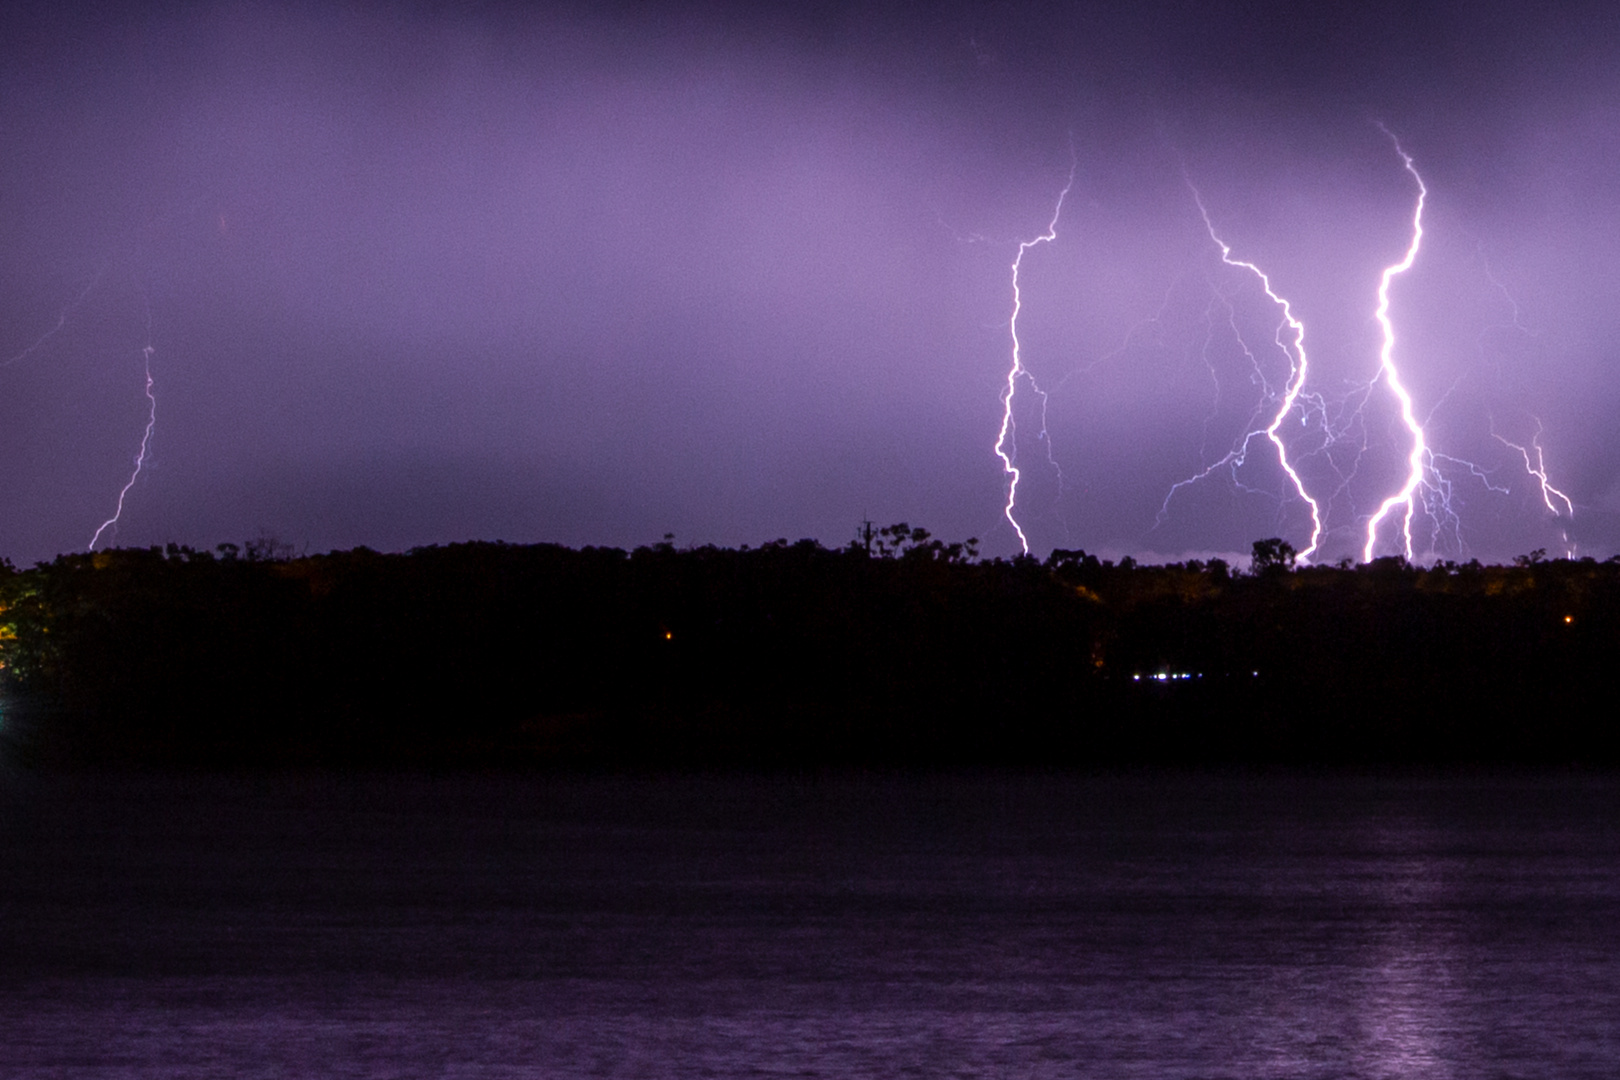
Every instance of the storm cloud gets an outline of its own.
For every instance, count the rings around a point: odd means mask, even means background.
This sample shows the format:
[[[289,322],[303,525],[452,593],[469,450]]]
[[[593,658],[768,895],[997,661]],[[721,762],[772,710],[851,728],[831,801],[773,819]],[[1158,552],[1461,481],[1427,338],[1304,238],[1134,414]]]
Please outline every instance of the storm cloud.
[[[1165,560],[1281,534],[1300,547],[1310,519],[1261,443],[1242,464],[1167,494],[1236,446],[1287,366],[1275,343],[1279,313],[1211,242],[1193,190],[1235,257],[1261,265],[1307,327],[1312,401],[1284,429],[1328,515],[1322,558],[1358,555],[1367,517],[1400,484],[1408,444],[1378,373],[1378,276],[1407,246],[1416,190],[1382,124],[1412,157],[1430,192],[1420,259],[1391,289],[1401,371],[1428,429],[1452,515],[1418,515],[1418,557],[1502,559],[1537,547],[1603,557],[1620,550],[1619,366],[1620,317],[1620,17],[1593,6],[1363,4],[1327,13],[1282,4],[1135,7],[822,5],[786,13],[742,5],[527,7],[200,5],[145,15],[50,7],[6,15],[0,79],[0,361],[0,553],[23,563],[85,546],[129,478],[146,418],[143,350],[150,345],[157,429],[111,542],[211,545],[267,531],[310,551],[363,544],[382,549],[474,538],[583,544],[754,543],[782,535],[845,543],[862,519],[911,522],[1005,555],[1017,550],[996,443],[1010,358],[1011,260],[1046,225],[1073,170],[1055,240],[1025,254],[1020,329],[1025,365],[1048,397],[1043,427],[1033,394],[1015,397],[1021,519],[1038,554],[1058,545]],[[1554,514],[1516,446],[1541,447],[1549,480],[1575,504]]]

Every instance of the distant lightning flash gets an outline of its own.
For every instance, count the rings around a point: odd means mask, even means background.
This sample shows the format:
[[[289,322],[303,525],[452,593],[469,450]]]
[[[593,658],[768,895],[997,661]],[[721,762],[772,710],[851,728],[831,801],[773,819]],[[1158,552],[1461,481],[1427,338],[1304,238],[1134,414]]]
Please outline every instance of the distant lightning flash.
[[[152,314],[149,299],[144,298],[145,304],[147,343],[142,350],[144,382],[144,393],[148,403],[148,416],[131,474],[118,493],[113,514],[96,529],[87,548],[93,552],[109,529],[115,535],[128,496],[148,461],[151,441],[155,428],[156,404],[152,360],[155,350],[152,344]],[[108,263],[104,263],[75,297],[62,307],[55,322],[24,349],[0,361],[0,368],[9,368],[44,350],[48,343],[67,327],[71,315],[85,303],[101,282],[108,269]]]
[[[89,282],[79,294],[61,309],[56,323],[43,333],[30,345],[18,353],[5,360],[0,362],[0,367],[9,367],[22,361],[41,349],[58,333],[66,326],[69,317],[89,296],[99,283],[106,269],[105,265],[94,274]]]
[[[1310,508],[1312,527],[1309,543],[1299,554],[1300,560],[1307,560],[1318,548],[1323,528],[1320,505],[1308,492],[1302,479],[1289,459],[1287,448],[1279,433],[1282,424],[1299,402],[1308,373],[1304,324],[1294,315],[1289,301],[1275,292],[1267,274],[1252,262],[1232,258],[1231,248],[1218,234],[1199,192],[1189,179],[1188,183],[1212,241],[1220,248],[1223,264],[1251,272],[1259,281],[1268,298],[1281,309],[1282,319],[1277,328],[1276,344],[1289,359],[1290,371],[1277,410],[1266,427],[1248,431],[1225,456],[1196,475],[1174,485],[1166,496],[1159,519],[1164,520],[1171,499],[1180,488],[1201,481],[1222,467],[1238,467],[1246,459],[1250,443],[1262,434],[1274,445],[1280,464],[1298,495]],[[1285,325],[1292,333],[1292,348],[1283,339]]]
[[[1077,163],[1072,160],[1069,176],[1057,199],[1053,214],[1045,232],[1031,240],[1020,242],[1017,253],[1011,265],[1013,304],[1009,325],[1012,349],[1006,389],[1002,396],[1004,409],[999,435],[994,450],[1003,463],[1004,471],[1009,478],[1008,491],[1004,514],[1016,533],[1025,556],[1030,552],[1028,540],[1015,515],[1017,490],[1021,474],[1017,465],[1016,424],[1013,416],[1014,400],[1020,379],[1025,380],[1039,397],[1042,421],[1041,439],[1047,443],[1048,458],[1052,461],[1052,452],[1045,421],[1048,397],[1022,363],[1020,340],[1018,336],[1018,320],[1022,305],[1020,286],[1020,273],[1023,256],[1033,247],[1056,240],[1057,225],[1065,201],[1074,183]]]
[[[148,416],[138,454],[135,459],[132,473],[118,495],[114,514],[100,525],[88,545],[88,550],[93,551],[104,533],[111,528],[116,536],[117,524],[124,508],[125,499],[137,480],[146,462],[151,438],[154,430],[156,405],[151,362],[154,349],[149,343],[143,350],[145,385],[145,395],[149,403]]]
[[[1542,433],[1542,427],[1538,419],[1537,430],[1528,447],[1512,442],[1493,431],[1492,436],[1506,446],[1519,452],[1523,459],[1526,471],[1539,482],[1544,505],[1556,517],[1573,517],[1573,504],[1569,497],[1550,482],[1539,440]],[[1564,506],[1561,513],[1555,499]]]
[[[1434,468],[1433,454],[1428,446],[1424,429],[1415,417],[1412,397],[1402,382],[1394,361],[1395,333],[1389,314],[1391,286],[1394,278],[1410,269],[1416,260],[1423,236],[1422,215],[1428,191],[1410,156],[1391,134],[1396,150],[1419,189],[1412,220],[1412,237],[1404,258],[1383,270],[1375,315],[1382,329],[1379,377],[1386,381],[1400,406],[1401,418],[1412,438],[1412,448],[1408,456],[1408,474],[1401,488],[1382,503],[1367,525],[1363,561],[1372,561],[1379,527],[1397,506],[1403,506],[1402,525],[1405,558],[1413,558],[1412,524],[1417,490]]]
[[[1532,417],[1537,425],[1528,447],[1511,441],[1495,432],[1493,422],[1491,434],[1499,442],[1520,454],[1527,473],[1539,483],[1543,503],[1554,517],[1574,518],[1573,504],[1569,496],[1551,483],[1540,442],[1544,429],[1540,417]],[[1511,311],[1511,321],[1506,326],[1532,338],[1536,334],[1521,322],[1519,304],[1506,285],[1496,278],[1484,253],[1484,244],[1479,247],[1481,264],[1486,278],[1501,295]],[[1563,510],[1559,511],[1558,503],[1563,504]],[[1567,545],[1568,539],[1566,531],[1564,538]]]

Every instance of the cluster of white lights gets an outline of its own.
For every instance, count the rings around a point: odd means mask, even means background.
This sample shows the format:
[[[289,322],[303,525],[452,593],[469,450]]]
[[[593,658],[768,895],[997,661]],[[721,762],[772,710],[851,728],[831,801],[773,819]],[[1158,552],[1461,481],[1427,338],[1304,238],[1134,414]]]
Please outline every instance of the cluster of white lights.
[[[1204,678],[1203,673],[1173,672],[1157,672],[1146,674],[1137,673],[1132,676],[1133,681],[1139,682],[1145,680],[1163,683],[1200,679]],[[1259,671],[1251,671],[1251,677],[1258,677]]]

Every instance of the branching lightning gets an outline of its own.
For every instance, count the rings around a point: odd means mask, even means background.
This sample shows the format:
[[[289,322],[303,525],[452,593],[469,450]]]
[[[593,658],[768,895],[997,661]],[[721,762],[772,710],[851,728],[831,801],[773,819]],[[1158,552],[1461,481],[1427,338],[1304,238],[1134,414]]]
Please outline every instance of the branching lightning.
[[[1199,190],[1183,172],[1207,233],[1225,265],[1251,274],[1279,315],[1271,345],[1287,360],[1286,377],[1279,379],[1269,353],[1252,349],[1237,321],[1231,301],[1219,288],[1204,317],[1210,334],[1216,333],[1217,305],[1225,304],[1230,331],[1242,353],[1259,396],[1239,435],[1218,459],[1169,487],[1152,528],[1165,524],[1176,494],[1221,472],[1238,492],[1262,491],[1244,482],[1244,466],[1251,463],[1262,436],[1270,443],[1285,477],[1285,501],[1296,499],[1309,509],[1311,528],[1299,556],[1302,562],[1319,553],[1331,535],[1365,533],[1360,544],[1362,561],[1371,561],[1383,542],[1387,550],[1391,518],[1400,518],[1401,552],[1409,561],[1418,554],[1414,520],[1421,510],[1434,524],[1426,550],[1438,551],[1444,535],[1454,537],[1457,551],[1463,551],[1460,516],[1454,507],[1458,484],[1466,475],[1490,492],[1505,494],[1510,490],[1475,462],[1438,450],[1428,432],[1434,414],[1451,399],[1457,381],[1424,413],[1420,412],[1397,361],[1397,333],[1391,310],[1395,281],[1414,267],[1422,248],[1429,191],[1414,162],[1394,134],[1383,128],[1417,191],[1410,218],[1410,238],[1400,258],[1380,272],[1373,314],[1382,334],[1376,371],[1368,381],[1357,381],[1345,396],[1330,399],[1314,387],[1304,322],[1257,263],[1237,257],[1219,231]],[[1388,389],[1409,442],[1402,481],[1369,515],[1337,506],[1349,497],[1369,445],[1367,409],[1381,386]],[[1542,503],[1556,519],[1573,517],[1573,501],[1550,481],[1541,446],[1539,420],[1536,435],[1525,446],[1491,434],[1521,457],[1527,474],[1540,485]],[[1487,276],[1512,306],[1513,325],[1521,328],[1518,306],[1487,269]],[[1206,336],[1205,355],[1220,398],[1222,382],[1209,358]],[[1319,471],[1332,488],[1317,490],[1311,477]],[[1300,463],[1320,458],[1320,468],[1302,474]],[[1335,528],[1334,520],[1347,509],[1352,517]],[[1309,429],[1304,444],[1297,429]]]
[[[1017,253],[1011,265],[1011,276],[1013,303],[1008,325],[1012,344],[1011,361],[1002,398],[1003,417],[994,451],[1003,464],[1005,474],[1009,477],[1004,515],[1016,533],[1024,555],[1030,551],[1027,537],[1015,514],[1018,485],[1021,475],[1017,462],[1017,438],[1014,402],[1020,380],[1027,381],[1032,391],[1039,397],[1041,421],[1040,439],[1046,443],[1048,460],[1056,465],[1046,425],[1047,392],[1042,391],[1032,375],[1023,365],[1017,321],[1022,308],[1020,274],[1024,255],[1032,248],[1055,240],[1064,202],[1073,186],[1077,164],[1072,161],[1069,176],[1057,199],[1052,216],[1045,231],[1033,239],[1020,242]]]
[[[1539,482],[1543,503],[1554,516],[1574,518],[1573,504],[1569,497],[1550,482],[1544,459],[1543,449],[1539,442],[1543,429],[1538,418],[1537,430],[1528,447],[1512,442],[1493,431],[1492,436],[1506,446],[1517,451],[1523,459],[1526,471]],[[1564,508],[1560,511],[1557,503],[1561,503]],[[1532,462],[1532,450],[1535,456]]]
[[[1496,432],[1493,421],[1491,434],[1496,440],[1519,454],[1527,474],[1538,482],[1544,507],[1556,518],[1574,518],[1574,505],[1569,496],[1551,483],[1540,440],[1544,427],[1539,417],[1532,417],[1537,427],[1527,446],[1509,440]],[[1479,244],[1480,261],[1486,278],[1499,293],[1510,309],[1511,319],[1506,326],[1528,337],[1534,337],[1536,333],[1522,323],[1519,304],[1508,287],[1496,277],[1484,252],[1484,244]],[[1562,535],[1565,545],[1569,546],[1569,537],[1566,529]]]
[[[1422,496],[1427,514],[1434,520],[1436,534],[1446,527],[1457,528],[1460,520],[1452,505],[1453,485],[1440,466],[1442,462],[1464,467],[1490,491],[1504,495],[1508,489],[1493,483],[1488,473],[1471,461],[1440,452],[1430,445],[1426,428],[1429,417],[1419,422],[1412,398],[1395,363],[1395,330],[1389,313],[1393,280],[1414,266],[1424,237],[1423,216],[1428,190],[1411,157],[1391,132],[1384,130],[1419,190],[1412,215],[1411,240],[1403,258],[1382,272],[1375,315],[1382,332],[1380,363],[1374,382],[1385,381],[1398,404],[1400,417],[1411,439],[1405,480],[1397,491],[1385,499],[1367,522],[1362,558],[1370,562],[1377,548],[1379,529],[1400,508],[1402,553],[1409,561],[1414,557],[1413,522]],[[1514,443],[1492,431],[1493,438],[1520,454],[1527,473],[1539,483],[1543,504],[1554,517],[1573,518],[1573,501],[1550,482],[1539,440],[1542,428],[1538,419],[1536,433],[1528,447]],[[1512,326],[1523,331],[1517,303],[1485,265],[1486,278],[1500,291],[1512,310]],[[1456,388],[1455,382],[1429,412],[1437,411]]]
[[[1575,518],[1575,502],[1571,502],[1570,497],[1557,489],[1547,477],[1547,463],[1541,449],[1541,419],[1536,418],[1536,432],[1529,442],[1528,447],[1503,438],[1494,431],[1490,432],[1490,437],[1511,450],[1517,450],[1524,461],[1524,471],[1534,477],[1541,486],[1541,502],[1553,518]],[[1562,529],[1563,546],[1568,557],[1575,558],[1575,544],[1570,543],[1570,530]]]
[[[1194,475],[1172,486],[1161,507],[1157,522],[1165,520],[1171,500],[1180,488],[1200,482],[1222,468],[1236,469],[1246,461],[1251,442],[1263,434],[1275,447],[1279,463],[1297,494],[1310,508],[1313,529],[1308,543],[1298,556],[1306,561],[1318,548],[1323,528],[1321,509],[1290,460],[1287,447],[1279,433],[1283,423],[1299,404],[1309,368],[1305,345],[1305,326],[1293,313],[1290,302],[1275,291],[1267,274],[1254,263],[1233,258],[1231,248],[1218,234],[1200,193],[1188,180],[1188,184],[1210,237],[1220,250],[1223,263],[1252,273],[1272,303],[1281,309],[1282,317],[1277,326],[1275,342],[1289,361],[1289,373],[1275,411],[1266,427],[1249,429],[1221,459]],[[1244,343],[1243,348],[1258,372],[1258,364]],[[1291,345],[1284,340],[1285,326],[1292,335]]]
[[[1405,558],[1413,558],[1412,524],[1418,488],[1435,469],[1423,425],[1416,419],[1412,396],[1402,382],[1394,360],[1395,330],[1389,314],[1391,285],[1395,278],[1414,266],[1423,238],[1422,215],[1428,191],[1410,156],[1391,135],[1396,151],[1419,188],[1413,216],[1411,240],[1403,258],[1382,271],[1375,316],[1382,330],[1379,373],[1376,377],[1384,380],[1399,404],[1401,419],[1411,436],[1412,446],[1407,458],[1408,473],[1400,489],[1386,499],[1368,521],[1362,560],[1371,562],[1376,545],[1379,527],[1396,507],[1403,507],[1402,530]]]

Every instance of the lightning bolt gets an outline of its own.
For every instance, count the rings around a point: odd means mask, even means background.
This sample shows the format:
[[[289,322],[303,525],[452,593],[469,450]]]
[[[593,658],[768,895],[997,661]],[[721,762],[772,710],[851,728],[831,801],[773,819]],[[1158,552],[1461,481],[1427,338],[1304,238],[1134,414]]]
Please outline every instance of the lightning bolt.
[[[1023,365],[1018,330],[1018,320],[1022,307],[1020,276],[1024,255],[1032,248],[1056,240],[1058,223],[1064,203],[1073,186],[1078,164],[1071,156],[1071,168],[1066,182],[1057,199],[1052,216],[1045,231],[1033,239],[1020,242],[1017,253],[1011,264],[1011,279],[1013,303],[1008,325],[1012,345],[1010,366],[1007,373],[1006,388],[1002,394],[1003,417],[994,451],[1003,463],[1004,472],[1009,478],[1004,515],[1016,533],[1024,554],[1030,554],[1028,539],[1015,514],[1018,484],[1022,474],[1017,466],[1016,425],[1013,414],[1014,402],[1020,380],[1027,381],[1040,400],[1041,430],[1039,438],[1046,443],[1048,460],[1056,467],[1046,424],[1047,393],[1041,390],[1032,375]]]
[[[1550,482],[1544,460],[1543,448],[1538,444],[1543,428],[1537,418],[1537,430],[1528,447],[1512,442],[1493,431],[1492,436],[1506,446],[1519,452],[1523,459],[1526,471],[1539,482],[1544,505],[1556,517],[1573,517],[1573,504],[1569,497]],[[1555,505],[1555,500],[1563,505],[1563,512]],[[1535,454],[1532,462],[1532,450]]]
[[[154,350],[153,346],[149,344],[143,348],[143,357],[145,381],[145,395],[149,404],[148,416],[138,454],[135,458],[132,473],[118,495],[114,514],[100,525],[89,543],[87,550],[94,551],[104,532],[111,528],[116,536],[116,527],[123,510],[125,499],[137,480],[146,461],[150,442],[155,426],[156,403],[151,361]]]
[[[109,528],[116,534],[116,527],[123,510],[125,500],[145,465],[155,424],[156,403],[151,360],[155,350],[151,343],[151,310],[148,302],[146,313],[148,343],[142,350],[145,385],[144,390],[148,403],[148,418],[131,475],[119,492],[114,514],[97,528],[88,546],[93,551]],[[37,353],[66,326],[69,318],[89,297],[98,287],[109,265],[104,263],[79,293],[60,310],[57,321],[21,351],[0,362],[0,368],[10,367]]]
[[[1544,429],[1540,417],[1532,417],[1536,424],[1536,430],[1528,446],[1512,442],[1495,431],[1493,422],[1491,434],[1497,441],[1520,454],[1527,473],[1538,482],[1544,505],[1555,518],[1573,518],[1573,502],[1567,495],[1551,483],[1544,459],[1544,451],[1539,441]],[[1479,258],[1485,277],[1500,294],[1509,307],[1512,319],[1504,328],[1515,330],[1527,337],[1534,337],[1535,333],[1522,322],[1519,304],[1509,289],[1494,275],[1482,242],[1479,246]],[[1566,531],[1562,537],[1568,546],[1568,536]],[[1559,503],[1564,507],[1560,512]]]
[[[1236,257],[1184,167],[1183,177],[1224,266],[1250,274],[1279,313],[1271,343],[1287,361],[1287,375],[1280,379],[1268,353],[1250,348],[1230,297],[1217,285],[1204,315],[1204,358],[1215,384],[1217,410],[1206,417],[1201,461],[1220,451],[1208,447],[1211,423],[1221,411],[1222,377],[1210,355],[1221,305],[1259,395],[1238,436],[1219,459],[1169,487],[1153,527],[1164,525],[1178,492],[1224,471],[1239,492],[1261,491],[1244,483],[1242,470],[1254,454],[1273,452],[1286,480],[1280,505],[1291,505],[1294,495],[1310,511],[1310,531],[1298,559],[1306,562],[1334,537],[1350,540],[1364,531],[1361,560],[1371,561],[1382,543],[1388,550],[1391,519],[1400,518],[1400,550],[1409,561],[1415,556],[1414,522],[1421,511],[1432,524],[1429,551],[1454,544],[1459,553],[1465,551],[1461,518],[1453,506],[1463,484],[1480,483],[1488,493],[1507,494],[1509,489],[1481,466],[1431,445],[1428,430],[1435,415],[1451,401],[1462,376],[1421,414],[1397,362],[1397,333],[1391,311],[1395,281],[1413,268],[1422,250],[1429,190],[1414,161],[1393,132],[1380,125],[1417,192],[1410,213],[1410,238],[1400,258],[1379,274],[1373,316],[1382,332],[1377,366],[1370,379],[1356,381],[1345,395],[1325,395],[1314,385],[1304,323],[1257,262]],[[1030,543],[1018,515],[1019,469],[1015,400],[1025,385],[1038,397],[1039,439],[1047,444],[1047,462],[1057,468],[1046,424],[1049,396],[1024,364],[1020,336],[1023,260],[1028,251],[1057,239],[1058,224],[1076,175],[1073,165],[1044,232],[1020,243],[1011,264],[1012,310],[1007,324],[1012,353],[1001,398],[1004,411],[995,449],[1008,478],[1004,514],[1026,554]],[[1374,394],[1388,389],[1410,442],[1404,478],[1370,516],[1355,508],[1351,492],[1369,443],[1367,411]],[[1525,446],[1491,432],[1506,447],[1518,451],[1528,475],[1539,484],[1543,503],[1555,519],[1573,518],[1573,501],[1550,481],[1540,441],[1540,420],[1535,435]],[[1303,460],[1324,471],[1328,486],[1315,494],[1300,470]],[[1524,332],[1517,303],[1485,266],[1485,274],[1511,307],[1512,326]],[[1284,424],[1311,430],[1284,434]],[[1347,509],[1349,519],[1328,530]]]
[[[1433,541],[1448,525],[1455,530],[1460,522],[1451,507],[1452,485],[1441,464],[1464,466],[1490,492],[1505,494],[1509,489],[1495,485],[1486,471],[1472,462],[1437,451],[1427,443],[1426,419],[1418,421],[1411,396],[1402,382],[1394,361],[1395,335],[1389,311],[1392,280],[1414,266],[1424,234],[1422,216],[1428,192],[1412,158],[1388,129],[1383,128],[1419,190],[1412,217],[1412,239],[1402,260],[1383,271],[1375,315],[1383,331],[1380,365],[1373,382],[1384,379],[1400,407],[1400,416],[1412,439],[1406,478],[1400,489],[1381,503],[1377,512],[1368,519],[1362,559],[1370,561],[1377,546],[1379,527],[1401,507],[1403,553],[1409,561],[1414,555],[1412,529],[1420,490],[1435,526]],[[1491,430],[1492,437],[1520,454],[1527,473],[1539,483],[1543,503],[1554,518],[1573,518],[1573,504],[1567,495],[1551,483],[1539,439],[1543,429],[1538,418],[1536,432],[1528,447],[1511,441]],[[1481,248],[1480,256],[1486,279],[1498,290],[1511,309],[1511,327],[1527,335],[1516,300],[1492,273]],[[1455,382],[1430,411],[1431,418],[1456,388]]]
[[[1275,338],[1278,347],[1288,358],[1291,369],[1277,408],[1266,427],[1249,430],[1224,457],[1200,472],[1172,486],[1163,503],[1156,524],[1165,521],[1171,500],[1180,488],[1202,481],[1219,469],[1228,468],[1234,471],[1246,461],[1251,442],[1263,435],[1273,444],[1281,467],[1297,494],[1310,508],[1313,529],[1308,544],[1298,557],[1303,562],[1318,549],[1323,527],[1320,505],[1310,494],[1288,455],[1287,447],[1279,433],[1283,423],[1300,401],[1309,366],[1305,345],[1305,325],[1293,314],[1290,302],[1275,291],[1267,274],[1253,262],[1232,258],[1232,248],[1219,236],[1199,191],[1188,178],[1187,182],[1211,239],[1220,250],[1223,264],[1248,271],[1256,277],[1266,295],[1282,312]],[[1292,334],[1292,345],[1284,341],[1285,326]],[[1252,364],[1255,359],[1245,343],[1243,347]]]
[[[1406,169],[1417,184],[1418,194],[1413,215],[1411,240],[1403,258],[1382,271],[1375,317],[1383,330],[1378,377],[1385,380],[1400,406],[1401,419],[1411,436],[1412,448],[1407,458],[1408,474],[1400,490],[1386,498],[1368,522],[1362,561],[1371,561],[1377,543],[1379,527],[1396,507],[1404,507],[1402,530],[1405,558],[1413,558],[1412,521],[1415,511],[1414,495],[1434,468],[1433,455],[1428,446],[1423,425],[1415,418],[1413,398],[1402,382],[1394,361],[1395,331],[1389,314],[1391,286],[1395,278],[1414,266],[1423,238],[1422,215],[1428,191],[1409,154],[1405,152],[1396,138],[1385,129]]]

